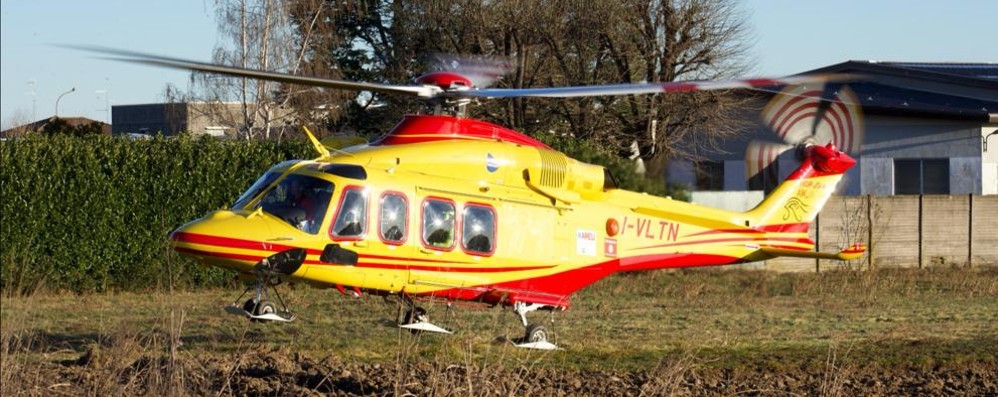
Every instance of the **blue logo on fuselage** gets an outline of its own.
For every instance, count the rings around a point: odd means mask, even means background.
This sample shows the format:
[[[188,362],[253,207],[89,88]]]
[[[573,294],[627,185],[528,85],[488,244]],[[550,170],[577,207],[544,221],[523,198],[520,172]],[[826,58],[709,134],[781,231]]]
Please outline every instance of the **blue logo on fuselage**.
[[[499,169],[499,165],[497,160],[495,158],[491,153],[488,153],[487,156],[486,169],[491,173],[496,171]]]

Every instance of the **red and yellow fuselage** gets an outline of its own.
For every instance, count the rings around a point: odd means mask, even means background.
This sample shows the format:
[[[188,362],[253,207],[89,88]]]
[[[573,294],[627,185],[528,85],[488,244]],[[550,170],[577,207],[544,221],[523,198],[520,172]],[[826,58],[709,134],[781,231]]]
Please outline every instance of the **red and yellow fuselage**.
[[[807,236],[808,226],[854,160],[832,148],[811,147],[801,167],[755,209],[742,214],[614,188],[602,167],[577,162],[528,137],[481,121],[443,116],[410,116],[381,142],[349,148],[346,152],[309,161],[286,162],[274,167],[229,210],[218,210],[180,228],[170,236],[173,248],[204,263],[248,274],[261,259],[288,249],[306,248],[306,261],[286,278],[323,287],[480,301],[492,304],[533,303],[565,308],[570,294],[614,272],[730,264],[782,256],[813,256],[814,243]],[[326,263],[318,258],[330,243],[358,254],[355,264]],[[302,210],[278,202],[295,196],[299,179],[319,197]],[[843,260],[863,252],[859,246],[838,255]]]

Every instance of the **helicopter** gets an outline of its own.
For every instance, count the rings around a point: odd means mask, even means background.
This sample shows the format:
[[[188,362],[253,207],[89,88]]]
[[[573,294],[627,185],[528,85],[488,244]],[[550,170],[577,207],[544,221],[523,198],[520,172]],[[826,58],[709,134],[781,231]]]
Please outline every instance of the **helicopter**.
[[[540,310],[559,311],[569,309],[571,294],[615,273],[674,268],[730,265],[787,256],[844,260],[860,258],[867,247],[855,243],[835,252],[817,252],[807,229],[845,174],[857,162],[838,146],[857,147],[862,133],[860,108],[853,94],[844,86],[831,96],[823,94],[825,84],[849,77],[829,75],[803,75],[778,78],[534,88],[482,88],[458,71],[435,71],[419,77],[412,86],[345,81],[234,67],[124,51],[91,48],[125,61],[218,74],[337,89],[407,95],[428,102],[433,112],[405,116],[390,132],[371,142],[332,151],[305,128],[305,133],[318,155],[314,159],[290,160],[272,166],[226,209],[215,210],[174,230],[169,237],[171,248],[205,265],[229,269],[250,283],[225,311],[257,321],[286,322],[296,319],[277,291],[278,284],[287,281],[334,289],[349,295],[373,294],[397,300],[396,326],[416,332],[453,332],[431,322],[427,311],[416,302],[431,299],[447,302],[470,301],[514,311],[524,327],[524,335],[512,342],[522,348],[557,349],[544,325],[529,321],[528,314]],[[762,113],[764,120],[787,144],[752,143],[747,153],[750,174],[764,170],[784,151],[795,149],[800,164],[755,208],[745,212],[734,212],[621,189],[605,167],[580,162],[523,133],[464,115],[468,104],[493,98],[640,95],[706,90],[757,89],[784,87]]]

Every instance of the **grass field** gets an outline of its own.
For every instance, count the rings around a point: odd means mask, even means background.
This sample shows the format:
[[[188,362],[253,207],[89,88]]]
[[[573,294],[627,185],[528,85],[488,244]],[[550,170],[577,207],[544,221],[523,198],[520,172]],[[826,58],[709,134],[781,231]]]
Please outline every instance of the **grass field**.
[[[544,321],[564,351],[544,352],[516,349],[501,341],[521,335],[523,326],[509,309],[424,303],[434,323],[456,331],[456,335],[410,334],[392,326],[396,306],[377,297],[347,298],[335,290],[318,290],[301,286],[283,287],[282,294],[300,318],[291,324],[256,324],[223,313],[221,307],[235,299],[239,290],[220,290],[79,295],[56,293],[4,297],[2,308],[2,394],[50,394],[149,393],[153,384],[173,394],[246,394],[309,390],[344,391],[380,394],[489,394],[466,373],[457,387],[441,380],[453,367],[475,370],[481,383],[493,376],[507,379],[510,373],[560,380],[543,389],[505,387],[512,394],[558,394],[603,376],[629,379],[641,389],[622,389],[624,395],[657,384],[650,394],[685,385],[696,394],[697,381],[710,387],[711,377],[732,380],[744,374],[805,373],[804,378],[817,376],[802,394],[849,394],[856,389],[851,380],[858,374],[952,370],[982,381],[977,388],[959,389],[967,385],[941,383],[928,391],[969,390],[998,392],[998,383],[986,375],[998,367],[998,269],[947,268],[923,270],[834,271],[817,274],[781,274],[759,271],[696,270],[618,275],[602,281],[574,296],[571,310],[563,312],[534,312],[531,321]],[[322,389],[302,378],[314,368],[354,368],[353,372],[395,370],[380,390],[374,375],[335,375],[367,387]],[[233,382],[249,368],[292,376],[297,390]],[[741,385],[720,385],[713,391],[741,393]],[[796,389],[794,382],[783,383],[787,390]],[[592,390],[588,394],[617,393]]]

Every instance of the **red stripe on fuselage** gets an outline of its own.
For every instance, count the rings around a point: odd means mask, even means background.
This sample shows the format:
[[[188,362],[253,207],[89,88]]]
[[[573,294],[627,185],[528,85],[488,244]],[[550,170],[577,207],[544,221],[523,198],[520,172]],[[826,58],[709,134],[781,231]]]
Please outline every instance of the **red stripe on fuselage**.
[[[491,304],[509,304],[519,301],[568,307],[567,296],[601,279],[618,272],[689,267],[718,266],[741,262],[741,258],[719,255],[695,254],[656,254],[617,259],[543,276],[500,283],[463,288],[453,288],[430,292],[421,295],[463,300],[473,300]]]
[[[278,252],[298,248],[298,247],[259,241],[239,239],[233,238],[184,232],[175,232],[169,237],[174,241],[191,243],[203,245],[209,245],[232,248],[272,251]],[[314,254],[314,250],[310,250],[309,254]],[[315,252],[321,253],[320,250]]]
[[[731,238],[723,238],[702,240],[687,242],[683,242],[660,244],[634,248],[637,249],[663,248],[713,243],[736,242],[747,242],[770,241],[792,242],[808,244],[812,244],[814,242],[807,238],[794,238],[772,237],[735,237]]]
[[[781,233],[806,233],[809,228],[809,223],[790,223],[786,224],[761,225],[750,229],[720,229],[708,230],[683,236],[686,237],[690,237],[715,234],[753,234],[772,233],[776,232]]]
[[[427,271],[449,273],[497,273],[546,269],[554,267],[554,265],[538,266],[504,267],[473,267],[451,266],[434,266],[412,265],[395,264],[372,262],[359,262],[355,267],[364,268],[371,268],[395,270],[412,270]]]
[[[304,247],[298,247],[280,244],[275,244],[258,241],[183,232],[177,232],[170,236],[174,241],[228,248],[246,249],[278,252]],[[418,258],[408,258],[378,255],[359,254],[360,258],[381,259],[417,262],[468,264],[473,262],[461,261],[454,261]],[[321,255],[322,250],[306,248],[308,255]]]

